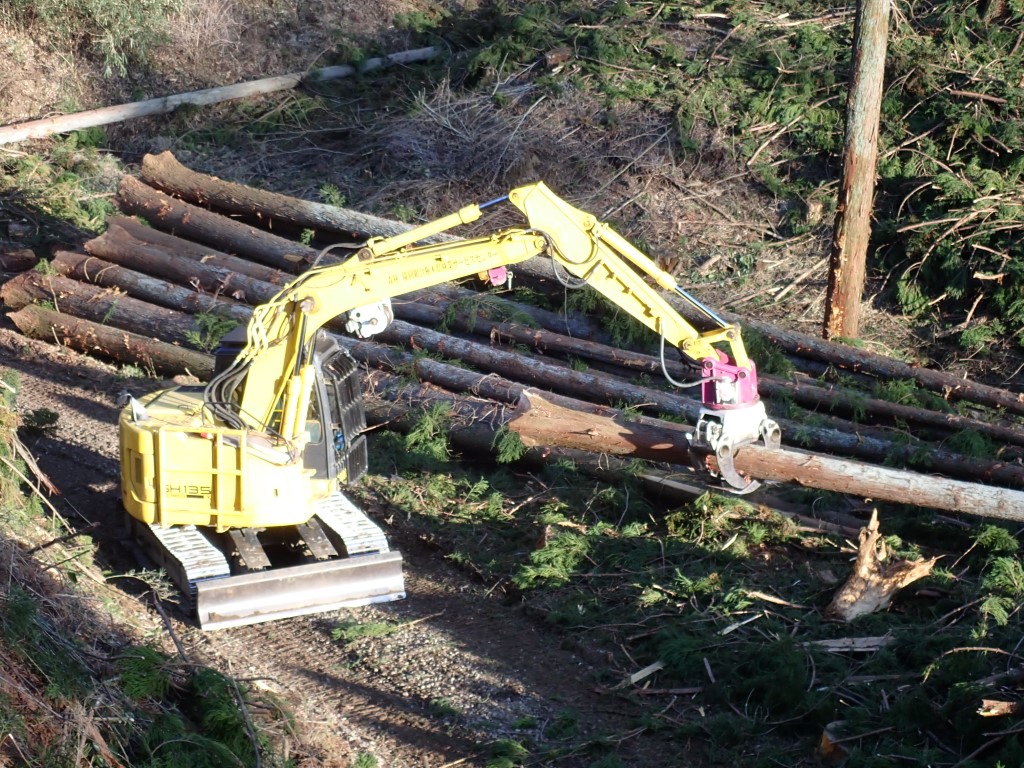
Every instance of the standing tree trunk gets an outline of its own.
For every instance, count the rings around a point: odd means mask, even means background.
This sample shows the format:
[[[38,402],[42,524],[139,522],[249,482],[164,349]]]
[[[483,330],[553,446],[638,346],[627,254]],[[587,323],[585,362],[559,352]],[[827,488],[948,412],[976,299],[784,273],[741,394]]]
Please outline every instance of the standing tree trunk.
[[[872,208],[880,112],[891,0],[859,0],[855,32],[853,66],[848,99],[844,163],[838,199],[825,311],[824,338],[856,337],[859,331],[860,307],[865,277],[866,258],[871,229],[870,220]]]

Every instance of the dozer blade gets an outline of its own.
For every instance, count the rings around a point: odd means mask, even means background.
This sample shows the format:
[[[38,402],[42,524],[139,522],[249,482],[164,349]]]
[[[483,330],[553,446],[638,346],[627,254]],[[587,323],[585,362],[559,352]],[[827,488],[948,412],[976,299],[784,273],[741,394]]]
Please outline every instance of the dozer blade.
[[[197,615],[201,628],[205,630],[233,627],[333,610],[401,599],[405,597],[401,554],[397,552],[383,552],[205,580],[195,582]]]

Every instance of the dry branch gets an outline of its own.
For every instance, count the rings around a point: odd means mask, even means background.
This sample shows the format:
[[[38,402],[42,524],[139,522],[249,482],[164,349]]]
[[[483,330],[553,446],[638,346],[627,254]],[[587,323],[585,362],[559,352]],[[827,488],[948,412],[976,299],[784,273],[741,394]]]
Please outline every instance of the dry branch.
[[[437,54],[439,49],[432,47],[401,52],[378,58],[368,59],[357,68],[349,65],[340,65],[307,72],[294,73],[231,85],[167,96],[0,127],[0,145],[124,121],[128,119],[168,113],[183,105],[201,106],[236,99],[293,89],[303,84],[348,77],[359,72],[368,72],[389,64],[409,63],[426,60]]]

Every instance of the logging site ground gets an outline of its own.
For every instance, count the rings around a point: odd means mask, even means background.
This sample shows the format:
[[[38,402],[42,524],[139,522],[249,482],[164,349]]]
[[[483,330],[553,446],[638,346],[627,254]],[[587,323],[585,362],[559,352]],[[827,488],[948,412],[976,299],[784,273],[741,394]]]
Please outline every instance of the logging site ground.
[[[821,342],[857,6],[873,3],[725,0],[718,2],[339,0],[20,0],[0,6],[0,125],[11,124],[434,47],[432,58],[281,91],[0,146],[0,513],[0,766],[220,766],[668,768],[672,766],[1018,766],[1024,764],[1021,522],[1024,518],[1024,185],[1024,7],[1016,0],[892,4],[870,245],[859,332],[842,344]],[[587,289],[575,289],[525,265],[510,288],[396,302],[396,332],[361,347],[371,468],[351,494],[405,557],[406,600],[203,633],[164,573],[141,560],[123,531],[117,425],[121,399],[196,380],[193,373],[135,358],[69,325],[93,312],[95,325],[140,332],[205,362],[232,321],[189,302],[131,314],[128,284],[96,288],[63,266],[124,229],[124,211],[175,236],[183,254],[201,239],[187,225],[207,208],[310,251],[383,233],[288,225],[271,216],[222,211],[203,189],[172,190],[152,179],[158,158],[172,159],[207,183],[212,177],[390,223],[419,224],[538,180],[616,229],[710,307],[736,316],[785,451],[802,451],[804,469],[743,498],[721,491],[703,468],[618,457],[594,427],[532,445],[509,430],[508,415],[524,409],[497,388],[576,398],[579,420],[613,414],[616,422],[678,435],[695,401],[663,381],[657,339]],[[172,287],[244,308],[250,297],[209,287],[198,274],[205,257]],[[501,212],[468,230],[472,235],[517,222]],[[193,205],[174,228],[161,219],[177,204]],[[206,243],[256,263],[260,254]]]

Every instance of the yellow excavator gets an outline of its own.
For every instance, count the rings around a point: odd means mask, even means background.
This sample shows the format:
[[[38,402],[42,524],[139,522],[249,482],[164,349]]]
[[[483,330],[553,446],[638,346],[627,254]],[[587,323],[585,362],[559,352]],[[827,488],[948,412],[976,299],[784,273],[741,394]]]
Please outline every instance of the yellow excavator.
[[[678,286],[677,281],[603,222],[563,201],[541,182],[513,189],[507,196],[461,210],[397,236],[371,239],[348,260],[311,268],[254,311],[248,326],[227,337],[217,353],[214,377],[206,385],[169,388],[126,404],[119,419],[122,499],[134,535],[187,595],[204,630],[241,625],[405,597],[401,554],[391,550],[383,531],[342,492],[357,480],[367,471],[365,424],[356,362],[323,327],[331,319],[345,315],[347,331],[363,339],[383,329],[392,320],[391,297],[475,274],[497,286],[508,280],[507,267],[544,253],[569,275],[594,289],[676,347],[697,368],[703,406],[690,447],[717,455],[722,479],[738,493],[748,492],[758,484],[735,471],[731,459],[737,447],[757,441],[777,448],[781,435],[758,397],[756,366],[747,356],[739,330]],[[490,208],[508,203],[522,211],[528,226],[502,229],[485,236],[431,243],[434,236],[479,220]],[[713,329],[701,332],[685,320],[644,276],[699,310]]]

